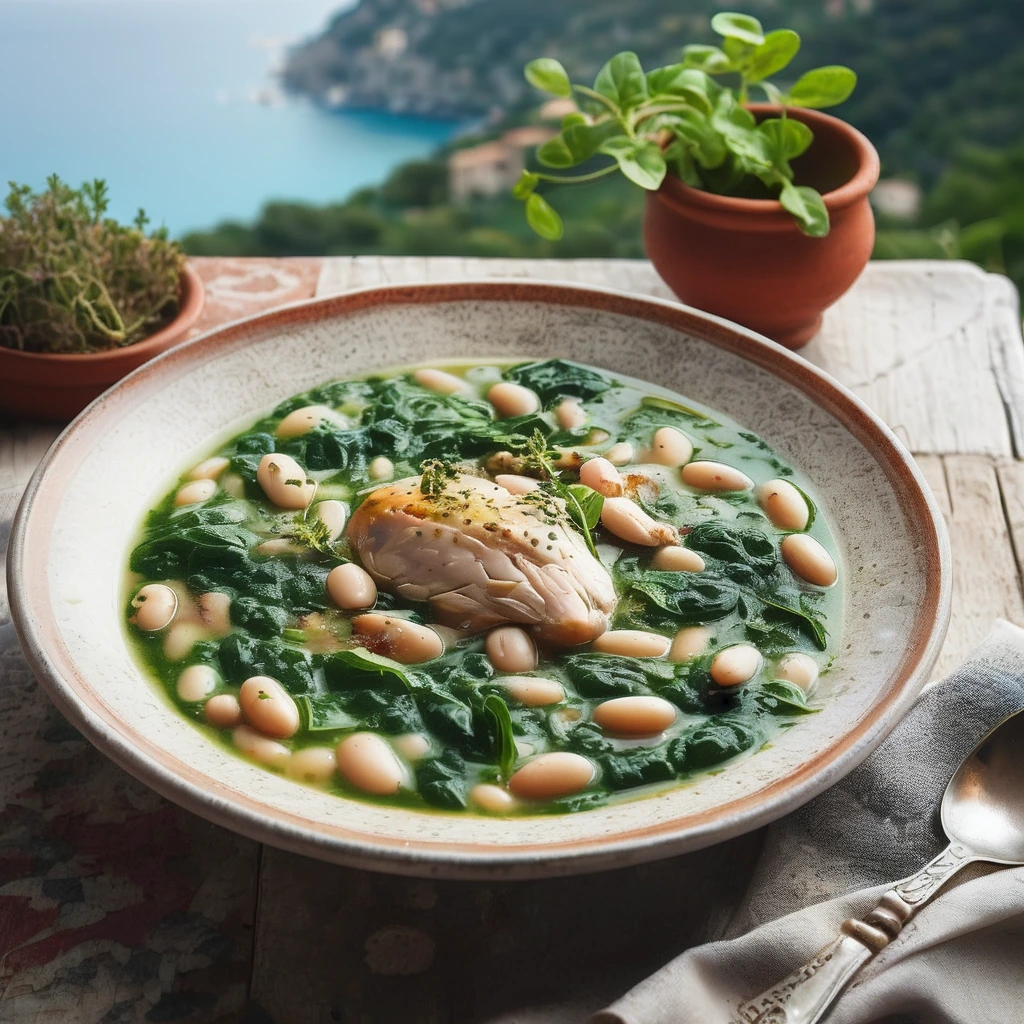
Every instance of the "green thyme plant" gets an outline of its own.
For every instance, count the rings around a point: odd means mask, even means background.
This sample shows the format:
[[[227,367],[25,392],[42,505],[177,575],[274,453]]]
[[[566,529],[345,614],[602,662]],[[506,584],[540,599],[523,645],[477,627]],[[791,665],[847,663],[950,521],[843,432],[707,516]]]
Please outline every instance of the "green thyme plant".
[[[27,186],[11,183],[6,201],[7,217],[0,217],[0,346],[31,352],[86,353],[119,348],[141,340],[171,321],[178,311],[180,280],[185,258],[177,244],[168,240],[165,228],[145,234],[147,219],[142,209],[130,226],[105,216],[109,205],[107,183],[98,179],[74,190],[55,175],[48,178],[46,190],[36,194]]]
[[[804,73],[785,91],[768,80],[787,66],[801,47],[799,34],[787,28],[765,33],[756,17],[723,11],[712,17],[711,28],[724,39],[721,46],[689,45],[683,48],[681,62],[645,72],[634,52],[621,52],[610,59],[599,72],[592,87],[572,83],[561,63],[545,56],[527,64],[524,77],[537,88],[560,97],[576,96],[581,111],[565,116],[560,134],[537,148],[537,160],[545,167],[563,171],[604,155],[614,162],[593,171],[573,176],[524,171],[512,194],[524,201],[528,223],[539,235],[555,241],[562,236],[562,218],[535,189],[543,183],[568,184],[587,182],[619,171],[645,190],[657,190],[668,173],[675,174],[688,185],[722,195],[778,199],[804,233],[818,238],[829,233],[829,217],[820,193],[808,186],[795,184],[791,161],[807,150],[814,138],[810,127],[786,115],[786,107],[825,108],[844,102],[856,85],[856,73],[842,65],[821,67]],[[758,121],[744,106],[754,86],[782,108],[781,116]]]

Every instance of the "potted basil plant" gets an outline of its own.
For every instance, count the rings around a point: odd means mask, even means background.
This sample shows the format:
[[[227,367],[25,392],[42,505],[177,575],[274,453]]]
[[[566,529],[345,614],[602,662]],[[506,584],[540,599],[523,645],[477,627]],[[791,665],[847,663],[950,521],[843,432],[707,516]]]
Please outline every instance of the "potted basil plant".
[[[856,73],[843,66],[820,67],[802,74],[786,90],[769,80],[787,67],[800,48],[800,36],[787,28],[765,33],[756,17],[720,11],[710,23],[723,45],[685,45],[680,63],[645,71],[634,52],[618,53],[601,68],[592,87],[572,83],[560,62],[545,56],[526,65],[525,76],[532,85],[556,96],[574,97],[580,110],[565,117],[559,135],[537,148],[538,164],[559,172],[606,157],[605,164],[576,174],[524,171],[512,194],[524,201],[528,222],[541,236],[556,241],[562,234],[562,220],[538,188],[591,181],[618,172],[646,191],[644,247],[658,272],[682,301],[740,322],[794,349],[808,342],[821,325],[822,312],[848,289],[866,265],[874,243],[874,223],[867,197],[879,174],[878,155],[869,141],[851,126],[818,110],[844,102],[856,85]],[[749,102],[754,87],[763,93],[766,103]]]
[[[51,419],[70,419],[116,380],[186,337],[202,311],[205,294],[201,280],[163,228],[147,233],[144,211],[128,226],[106,215],[109,203],[106,183],[98,179],[75,190],[53,175],[41,193],[13,182],[6,200],[7,215],[0,217],[0,411],[12,415]]]

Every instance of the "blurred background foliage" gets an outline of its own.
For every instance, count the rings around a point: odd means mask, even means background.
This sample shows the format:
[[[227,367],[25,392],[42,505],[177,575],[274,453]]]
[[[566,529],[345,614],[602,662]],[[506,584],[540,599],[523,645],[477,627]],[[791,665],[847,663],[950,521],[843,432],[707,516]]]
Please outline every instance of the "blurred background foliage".
[[[449,193],[448,159],[455,150],[499,138],[512,127],[537,123],[540,98],[521,82],[521,65],[534,55],[558,55],[575,77],[592,75],[604,58],[619,49],[634,48],[648,67],[676,60],[682,43],[711,41],[709,16],[718,7],[709,0],[635,0],[626,6],[616,0],[520,0],[448,0],[424,19],[423,0],[363,0],[355,10],[338,16],[323,37],[294,53],[284,79],[293,89],[318,95],[333,81],[355,89],[353,67],[373,68],[367,49],[383,26],[405,24],[411,45],[404,59],[428,81],[459,82],[457,92],[446,91],[444,103],[475,114],[484,126],[453,141],[432,158],[399,166],[384,183],[324,207],[290,202],[269,202],[253,224],[225,223],[184,237],[186,251],[199,255],[399,254],[552,257],[641,257],[643,195],[618,177],[559,193],[556,202],[566,221],[566,235],[560,243],[544,242],[526,228],[519,203],[503,194],[454,202]],[[1024,9],[1019,0],[756,0],[738,6],[759,16],[767,28],[793,27],[803,35],[803,48],[793,67],[794,75],[813,65],[844,62],[860,74],[854,97],[834,112],[864,131],[880,149],[884,178],[909,182],[918,199],[910,210],[879,209],[876,258],[968,258],[1024,284]],[[387,93],[387,79],[373,87]]]

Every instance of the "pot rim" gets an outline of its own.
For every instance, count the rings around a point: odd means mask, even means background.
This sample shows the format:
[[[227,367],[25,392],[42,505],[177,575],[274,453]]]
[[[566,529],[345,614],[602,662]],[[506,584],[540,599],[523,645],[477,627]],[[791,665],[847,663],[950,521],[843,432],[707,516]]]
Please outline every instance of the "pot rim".
[[[0,346],[0,360],[9,360],[17,362],[26,370],[33,366],[39,369],[64,364],[68,361],[86,364],[93,367],[101,367],[105,364],[115,366],[123,360],[139,361],[139,356],[147,353],[158,354],[170,341],[182,338],[194,326],[202,312],[205,304],[205,289],[202,279],[190,262],[185,262],[181,274],[181,298],[178,312],[172,320],[159,330],[138,342],[113,349],[84,353],[57,353],[29,352]]]
[[[852,144],[858,155],[858,167],[853,177],[839,187],[822,194],[823,201],[830,213],[844,208],[866,197],[878,180],[880,172],[880,159],[876,149],[864,134],[840,118],[810,108],[788,107],[787,113],[814,128],[826,125],[844,135]],[[723,196],[690,186],[674,175],[668,173],[657,193],[688,205],[702,207],[718,213],[762,217],[773,215],[790,216],[777,199],[757,199]],[[745,105],[755,116],[781,113],[783,109],[780,105],[764,103],[753,103]]]

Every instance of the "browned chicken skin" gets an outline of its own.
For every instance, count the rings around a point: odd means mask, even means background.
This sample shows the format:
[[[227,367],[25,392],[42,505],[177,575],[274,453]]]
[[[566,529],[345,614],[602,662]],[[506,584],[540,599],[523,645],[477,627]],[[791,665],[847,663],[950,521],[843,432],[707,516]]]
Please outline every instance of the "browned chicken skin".
[[[477,632],[506,622],[528,627],[539,640],[567,646],[587,643],[606,631],[616,598],[609,574],[566,520],[561,500],[545,495],[514,495],[501,486],[479,477],[461,476],[446,481],[438,495],[426,496],[420,489],[420,477],[413,477],[376,489],[354,513],[347,530],[348,539],[379,586],[411,601],[429,601],[440,624]]]

